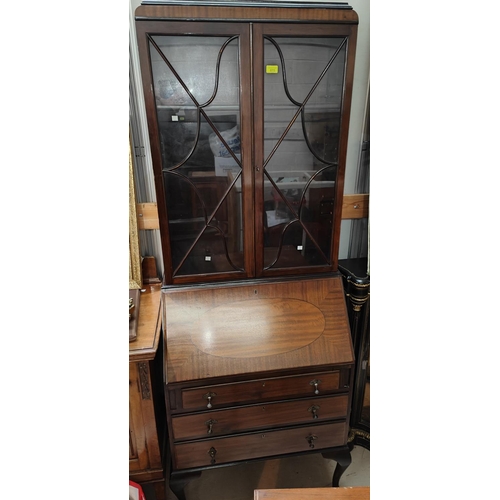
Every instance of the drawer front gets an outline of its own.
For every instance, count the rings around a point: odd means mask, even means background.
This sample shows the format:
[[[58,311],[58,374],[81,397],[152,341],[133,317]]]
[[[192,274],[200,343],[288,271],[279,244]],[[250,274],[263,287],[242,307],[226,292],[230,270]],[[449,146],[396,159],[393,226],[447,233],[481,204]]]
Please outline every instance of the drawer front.
[[[200,387],[193,389],[186,389],[182,391],[182,406],[184,410],[189,410],[218,408],[231,405],[296,397],[303,397],[328,394],[339,389],[340,373],[337,369],[336,371],[313,373],[303,375],[255,380],[247,382],[241,382],[229,384]]]
[[[183,443],[174,445],[174,469],[179,470],[228,463],[236,461],[276,456],[291,453],[322,449],[345,445],[347,425],[345,421],[321,425],[305,426],[291,429],[267,432],[261,432],[232,437],[216,439],[210,439],[194,442]]]
[[[297,401],[263,404],[217,411],[208,411],[194,415],[172,417],[172,424],[173,436],[175,441],[223,435],[257,429],[307,423],[314,423],[335,418],[346,417],[348,408],[348,395],[339,395],[325,398],[310,398]]]

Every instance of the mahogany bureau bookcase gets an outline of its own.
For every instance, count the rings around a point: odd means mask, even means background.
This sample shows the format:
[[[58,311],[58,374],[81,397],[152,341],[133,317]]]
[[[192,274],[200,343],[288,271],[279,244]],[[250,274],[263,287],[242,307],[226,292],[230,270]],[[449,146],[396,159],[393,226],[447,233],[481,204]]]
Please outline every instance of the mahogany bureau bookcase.
[[[293,2],[149,0],[136,9],[136,27],[156,189],[164,269],[161,298],[165,395],[170,456],[169,477],[171,490],[182,500],[186,482],[207,469],[258,460],[318,452],[338,463],[331,484],[336,485],[351,459],[347,443],[355,361],[338,259],[341,214],[358,17],[346,3],[317,4]]]

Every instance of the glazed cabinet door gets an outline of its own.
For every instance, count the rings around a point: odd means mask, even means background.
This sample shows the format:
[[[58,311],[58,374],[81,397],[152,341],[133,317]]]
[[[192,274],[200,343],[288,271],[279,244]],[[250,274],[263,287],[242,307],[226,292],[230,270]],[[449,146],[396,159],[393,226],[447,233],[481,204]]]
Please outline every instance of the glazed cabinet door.
[[[354,60],[356,26],[348,24],[266,23],[203,21],[165,21],[139,21],[137,30],[152,152],[165,268],[165,284],[172,284],[318,273],[336,272]]]
[[[258,273],[265,276],[336,271],[339,238],[349,114],[354,58],[355,32],[350,25],[338,26],[327,24],[304,25],[282,24],[257,24],[253,26],[254,86],[262,91],[254,94],[254,118],[256,193],[256,205],[259,212],[256,218],[256,256]]]
[[[152,22],[138,23],[138,38],[152,151],[165,265],[165,283],[183,283],[203,280],[238,279],[254,275],[253,242],[253,182],[251,169],[251,107],[249,25],[244,23]]]

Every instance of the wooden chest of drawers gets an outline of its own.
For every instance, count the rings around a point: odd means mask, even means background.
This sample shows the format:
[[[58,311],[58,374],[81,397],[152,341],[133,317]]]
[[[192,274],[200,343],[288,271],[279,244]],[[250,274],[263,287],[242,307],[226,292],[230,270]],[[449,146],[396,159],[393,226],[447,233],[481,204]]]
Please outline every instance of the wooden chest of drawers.
[[[345,301],[340,277],[334,277],[176,288],[163,289],[163,322],[166,334],[164,351],[167,413],[171,456],[171,488],[179,498],[183,498],[183,486],[189,477],[208,467],[218,467],[246,461],[309,452],[320,452],[333,459],[336,450],[345,451],[347,441],[354,359]]]

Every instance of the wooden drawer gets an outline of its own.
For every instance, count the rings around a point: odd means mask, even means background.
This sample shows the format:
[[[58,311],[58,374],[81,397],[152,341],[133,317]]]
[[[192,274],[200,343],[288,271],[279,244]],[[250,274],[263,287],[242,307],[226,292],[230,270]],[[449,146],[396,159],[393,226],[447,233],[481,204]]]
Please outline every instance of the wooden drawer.
[[[178,470],[201,467],[257,458],[269,457],[291,453],[311,451],[311,445],[316,450],[345,445],[347,425],[345,421],[335,423],[298,427],[290,429],[267,432],[260,432],[230,437],[215,439],[207,439],[199,441],[176,444],[173,448],[174,468]]]
[[[329,419],[346,417],[348,408],[348,395],[337,395],[339,396],[308,398],[297,401],[263,404],[216,411],[208,411],[192,415],[172,417],[172,424],[173,436],[175,441],[223,435],[257,429],[307,423],[314,423]],[[211,427],[211,434],[207,433]],[[315,413],[318,418],[313,418]]]
[[[219,408],[231,405],[290,398],[314,396],[316,387],[313,382],[318,381],[318,395],[329,394],[339,389],[340,379],[340,370],[323,372],[276,378],[271,378],[228,384],[207,386],[183,390],[181,398],[183,410],[209,409],[207,395],[212,394],[211,401],[212,408]]]

